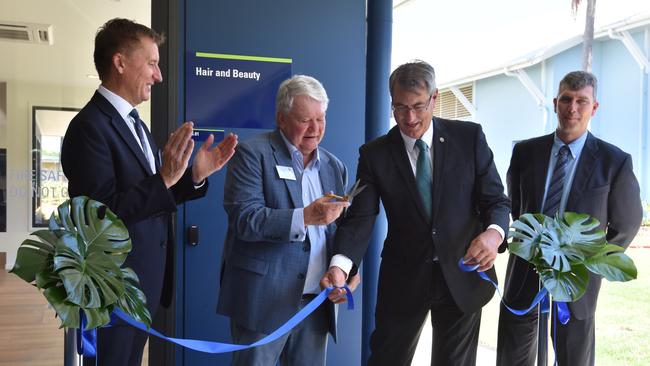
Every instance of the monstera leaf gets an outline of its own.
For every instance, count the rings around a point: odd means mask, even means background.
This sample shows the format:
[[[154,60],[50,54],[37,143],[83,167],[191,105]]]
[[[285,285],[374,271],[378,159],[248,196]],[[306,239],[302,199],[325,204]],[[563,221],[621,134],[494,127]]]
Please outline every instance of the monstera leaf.
[[[147,309],[144,293],[140,290],[137,275],[130,269],[121,267],[131,249],[131,242],[127,228],[120,219],[103,204],[85,197],[76,197],[60,205],[49,221],[49,230],[40,230],[33,233],[40,241],[28,239],[23,242],[18,250],[15,266],[11,271],[26,281],[34,284],[40,289],[44,290],[44,295],[57,313],[64,327],[75,328],[80,327],[80,309],[87,320],[86,330],[108,324],[113,307],[118,306],[127,313],[148,326],[152,321]]]
[[[511,227],[510,236],[513,240],[508,247],[509,251],[519,256],[528,261],[532,260],[537,256],[539,249],[539,245],[542,239],[542,233],[545,231],[540,222],[544,220],[544,216],[540,214],[523,214],[518,220],[514,221]]]
[[[575,264],[570,271],[545,270],[539,273],[543,285],[552,296],[555,301],[570,302],[577,300],[585,294],[589,280],[588,271],[584,265]]]
[[[524,214],[512,224],[510,234],[511,241],[508,246],[510,252],[526,260],[534,266],[544,286],[556,301],[570,302],[575,301],[584,295],[589,281],[589,271],[601,275],[611,281],[628,281],[636,278],[637,270],[632,260],[623,252],[623,248],[606,242],[605,231],[596,229],[601,223],[588,215],[570,212],[553,218],[540,214]]]
[[[610,281],[628,281],[637,278],[637,270],[631,258],[623,253],[623,248],[616,245],[607,244],[605,248],[595,255],[585,261],[585,265],[590,271],[601,274],[605,278]]]

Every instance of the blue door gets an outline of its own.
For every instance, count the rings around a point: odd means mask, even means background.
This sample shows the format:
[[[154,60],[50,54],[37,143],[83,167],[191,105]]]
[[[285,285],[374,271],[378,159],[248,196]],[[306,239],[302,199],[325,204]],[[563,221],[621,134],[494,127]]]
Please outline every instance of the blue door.
[[[194,0],[185,2],[185,34],[183,54],[188,50],[212,53],[289,58],[293,59],[292,72],[314,76],[324,84],[330,99],[327,117],[327,129],[322,145],[339,157],[347,166],[353,181],[356,169],[357,151],[364,139],[365,49],[365,2],[344,0],[324,1],[308,0],[296,1],[284,0],[268,1],[250,0],[228,1]],[[179,245],[177,249],[177,277],[179,293],[177,308],[178,335],[183,337],[229,342],[229,319],[216,313],[220,276],[221,254],[227,226],[227,219],[223,207],[223,188],[225,173],[221,171],[212,176],[207,197],[186,204],[178,219]],[[339,312],[339,344],[334,345],[330,338],[328,365],[359,365],[361,361],[361,290],[358,289],[356,310],[349,312],[342,307]],[[209,355],[184,349],[176,359],[185,365],[229,365],[230,355]],[[200,234],[199,243],[195,247],[189,244],[184,234],[190,225],[198,225]],[[242,140],[267,130],[236,128],[225,131],[237,133]]]

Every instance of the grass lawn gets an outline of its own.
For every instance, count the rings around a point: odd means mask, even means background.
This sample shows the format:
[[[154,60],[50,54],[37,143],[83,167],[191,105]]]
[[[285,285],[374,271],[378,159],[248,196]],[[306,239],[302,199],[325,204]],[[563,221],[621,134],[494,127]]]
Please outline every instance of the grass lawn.
[[[635,262],[639,272],[637,280],[624,283],[603,282],[599,298],[596,317],[596,352],[598,365],[648,365],[650,358],[650,299],[650,274],[648,270],[650,266],[650,248],[630,248],[627,252]]]

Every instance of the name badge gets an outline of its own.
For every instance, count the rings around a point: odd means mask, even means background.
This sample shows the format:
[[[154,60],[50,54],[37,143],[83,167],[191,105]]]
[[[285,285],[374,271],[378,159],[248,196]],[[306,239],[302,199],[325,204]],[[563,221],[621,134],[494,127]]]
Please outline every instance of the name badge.
[[[294,180],[295,182],[296,178],[292,167],[276,165],[276,169],[280,178],[283,179]]]

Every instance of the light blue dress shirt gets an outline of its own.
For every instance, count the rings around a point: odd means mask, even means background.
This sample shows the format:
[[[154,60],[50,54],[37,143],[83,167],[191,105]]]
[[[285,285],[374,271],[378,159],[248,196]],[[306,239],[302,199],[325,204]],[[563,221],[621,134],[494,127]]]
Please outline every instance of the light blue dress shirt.
[[[563,215],[567,203],[578,160],[585,144],[588,133],[586,130],[585,133],[577,139],[567,145],[555,135],[548,166],[544,194],[541,206],[541,212],[543,212],[547,194],[553,171],[555,167],[560,148],[565,145],[569,146],[570,153],[568,156],[568,161],[565,169],[566,177],[561,198],[559,210],[560,215]]]
[[[323,192],[319,174],[320,164],[320,158],[318,149],[315,150],[315,156],[305,167],[302,153],[292,144],[288,141],[282,132],[280,133],[291,155],[293,168],[297,179],[301,180],[303,207],[294,209],[292,217],[291,232],[291,238],[298,238],[294,241],[304,241],[306,236],[309,238],[310,246],[310,258],[303,291],[304,294],[316,294],[320,293],[320,280],[326,269],[326,237],[325,233],[326,225],[309,225],[305,227],[304,220],[304,208],[310,204],[315,200],[323,196]]]

